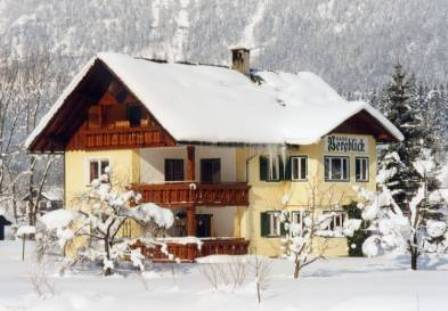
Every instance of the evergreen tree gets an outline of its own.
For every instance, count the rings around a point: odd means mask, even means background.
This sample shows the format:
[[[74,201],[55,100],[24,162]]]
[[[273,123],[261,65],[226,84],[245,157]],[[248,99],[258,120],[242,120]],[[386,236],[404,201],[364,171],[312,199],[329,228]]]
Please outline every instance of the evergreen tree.
[[[389,145],[380,164],[381,175],[389,177],[384,180],[383,187],[386,187],[396,205],[400,208],[403,214],[407,216],[411,230],[408,240],[408,250],[411,255],[411,268],[417,270],[417,259],[423,250],[421,242],[425,240],[432,242],[430,238],[423,238],[429,235],[427,228],[431,221],[441,219],[442,215],[439,212],[443,201],[430,194],[441,188],[436,176],[440,166],[435,155],[438,148],[433,126],[435,121],[441,122],[436,117],[427,115],[430,110],[427,105],[435,105],[441,101],[434,91],[430,102],[422,95],[426,92],[417,85],[413,77],[408,78],[401,65],[397,64],[390,84],[387,89],[386,96],[386,106],[388,119],[405,135],[403,141]]]
[[[396,170],[397,174],[388,182],[387,186],[394,194],[394,198],[403,211],[407,211],[409,202],[415,195],[422,181],[422,177],[415,168],[413,164],[420,158],[424,141],[423,120],[415,113],[416,101],[413,92],[415,92],[415,84],[407,77],[400,64],[397,64],[390,84],[386,90],[385,98],[386,102],[386,114],[389,120],[401,131],[404,136],[404,140],[400,142],[388,145],[387,154],[397,154],[396,161],[389,161],[386,170]]]

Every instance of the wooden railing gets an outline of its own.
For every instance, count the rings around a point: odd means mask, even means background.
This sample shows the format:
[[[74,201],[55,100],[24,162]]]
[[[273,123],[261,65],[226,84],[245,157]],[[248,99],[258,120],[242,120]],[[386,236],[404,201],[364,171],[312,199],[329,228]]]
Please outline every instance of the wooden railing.
[[[171,142],[170,138],[165,135],[162,130],[142,127],[140,128],[118,128],[106,129],[102,128],[94,129],[85,129],[80,132],[80,139],[85,149],[109,149],[132,148],[140,147],[161,146],[169,145]]]
[[[182,207],[194,205],[221,206],[233,205],[236,206],[245,206],[249,205],[249,186],[245,183],[237,182],[233,183],[203,184],[196,182],[172,182],[174,183],[152,184],[135,184],[131,187],[137,192],[141,193],[143,202],[153,202],[165,207]]]
[[[161,246],[154,247],[145,245],[142,241],[138,241],[132,246],[134,249],[139,248],[142,254],[146,257],[154,261],[161,262],[169,262],[177,260],[184,262],[194,262],[196,258],[212,255],[243,255],[248,253],[249,241],[241,238],[205,238],[200,240],[201,244],[195,243],[187,243],[165,242],[167,246],[167,253],[173,257],[168,257],[168,255],[161,250]]]

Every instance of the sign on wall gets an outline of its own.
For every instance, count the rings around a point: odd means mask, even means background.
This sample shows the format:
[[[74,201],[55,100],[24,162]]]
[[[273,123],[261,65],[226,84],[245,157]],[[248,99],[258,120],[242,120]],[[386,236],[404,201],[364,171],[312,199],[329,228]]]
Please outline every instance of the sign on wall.
[[[326,137],[325,146],[325,151],[329,152],[344,153],[368,153],[368,142],[367,138],[362,137],[358,137],[338,135],[330,135]]]

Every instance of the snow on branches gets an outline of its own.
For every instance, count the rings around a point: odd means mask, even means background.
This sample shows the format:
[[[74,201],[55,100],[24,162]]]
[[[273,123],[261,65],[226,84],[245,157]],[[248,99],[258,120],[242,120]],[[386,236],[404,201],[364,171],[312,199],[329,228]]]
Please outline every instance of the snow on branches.
[[[68,210],[60,210],[48,213],[39,220],[43,227],[43,232],[48,236],[52,236],[64,250],[70,244],[75,260],[84,260],[101,262],[106,275],[111,275],[117,261],[126,257],[131,259],[134,266],[143,269],[143,263],[144,257],[130,247],[135,241],[123,236],[122,231],[124,225],[131,222],[135,223],[146,229],[150,228],[152,230],[145,230],[145,243],[150,244],[154,240],[153,244],[163,248],[160,242],[153,239],[155,233],[158,233],[171,227],[174,221],[174,217],[171,211],[160,207],[152,203],[138,205],[141,195],[131,190],[118,190],[122,187],[114,186],[111,181],[111,172],[108,168],[105,174],[96,180],[92,181],[90,190],[79,197],[74,207]]]
[[[416,193],[404,202],[397,202],[398,194],[407,191],[396,187],[396,175],[400,167],[404,165],[396,153],[391,153],[384,156],[384,161],[380,166],[377,181],[378,192],[371,192],[361,188],[356,188],[362,202],[357,205],[362,211],[362,218],[370,222],[369,231],[373,234],[363,243],[363,251],[365,255],[371,257],[387,253],[405,254],[410,253],[412,262],[412,269],[417,268],[417,258],[424,252],[446,251],[448,236],[446,220],[440,211],[445,205],[437,194],[437,190],[430,192],[428,188],[425,177],[425,172],[432,165],[430,160],[426,159],[418,162],[414,167],[418,167],[418,172],[423,175]],[[389,165],[391,161],[396,162],[394,166]],[[404,203],[406,209],[402,208]]]

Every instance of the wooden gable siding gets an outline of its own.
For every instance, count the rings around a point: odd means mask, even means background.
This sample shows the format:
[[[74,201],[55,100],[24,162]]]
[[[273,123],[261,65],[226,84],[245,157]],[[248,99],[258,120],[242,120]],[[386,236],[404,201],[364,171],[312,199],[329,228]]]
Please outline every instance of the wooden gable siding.
[[[331,133],[361,134],[362,135],[373,135],[377,141],[392,142],[397,141],[385,127],[378,121],[365,111],[361,111],[344,122],[334,129]]]
[[[107,91],[97,103],[90,106],[87,112],[86,118],[80,127],[73,135],[66,146],[66,150],[92,150],[115,149],[123,149],[149,147],[174,146],[176,143],[142,104],[131,94],[124,90],[116,91],[116,85],[117,81],[113,81]],[[139,124],[137,127],[130,119],[130,110],[139,111]]]
[[[166,146],[172,146],[176,144],[175,140],[171,136],[139,101],[135,99],[130,91],[110,69],[102,61],[97,60],[85,76],[67,97],[62,105],[45,128],[34,140],[28,149],[33,152],[62,152],[66,150],[84,150],[121,149]],[[141,126],[137,127],[126,126],[125,122],[118,124],[112,121],[121,121],[113,116],[114,112],[107,113],[108,108],[117,105],[121,105],[123,101],[131,102],[135,105],[141,107],[143,115],[147,116]],[[99,112],[97,126],[89,118],[94,114],[95,109]],[[108,120],[107,117],[111,117],[109,122],[103,122]],[[124,116],[123,110],[121,116]]]

